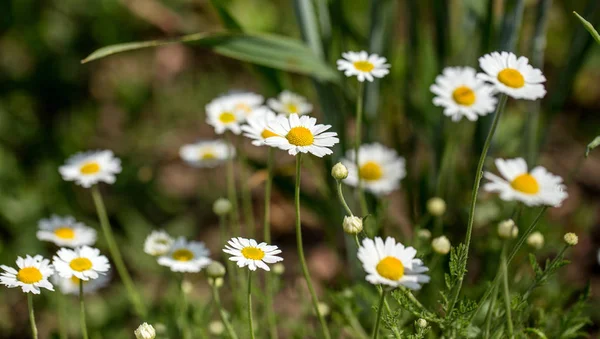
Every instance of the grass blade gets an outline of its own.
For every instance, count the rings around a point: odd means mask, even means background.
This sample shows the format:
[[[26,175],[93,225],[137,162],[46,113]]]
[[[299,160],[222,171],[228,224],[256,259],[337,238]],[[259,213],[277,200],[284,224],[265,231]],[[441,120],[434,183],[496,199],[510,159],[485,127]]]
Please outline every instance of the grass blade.
[[[585,28],[592,36],[596,42],[600,44],[600,35],[592,25],[589,21],[586,20],[582,17],[576,12],[574,11],[573,13],[581,22]]]

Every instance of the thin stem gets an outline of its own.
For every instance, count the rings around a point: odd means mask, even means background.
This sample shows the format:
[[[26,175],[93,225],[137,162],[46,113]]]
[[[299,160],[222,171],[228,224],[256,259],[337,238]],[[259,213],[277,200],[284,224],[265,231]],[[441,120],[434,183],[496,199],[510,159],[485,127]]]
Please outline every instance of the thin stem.
[[[62,339],[67,339],[68,337],[68,333],[66,324],[67,316],[65,306],[65,295],[61,293],[55,293],[56,298],[57,302],[57,306],[59,315],[59,338]]]
[[[255,338],[253,325],[252,306],[252,297],[251,299],[252,283],[251,279],[252,277],[252,272],[250,269],[248,272],[248,287],[247,302],[247,306],[249,325],[250,337],[253,339]]]
[[[31,326],[32,336],[34,339],[38,339],[38,333],[35,319],[33,302],[31,293],[27,293],[28,306],[30,323]]]
[[[353,216],[353,214],[351,210],[346,202],[344,197],[342,188],[342,184],[341,180],[337,180],[337,186],[336,184],[337,189],[337,193],[338,197],[346,212],[349,216]]]
[[[329,339],[330,335],[326,322],[319,309],[318,305],[318,301],[307,266],[304,254],[302,238],[300,206],[300,193],[301,171],[301,163],[302,155],[300,152],[296,157],[296,171],[295,194],[296,233],[297,248],[302,270],[311,296],[314,310],[318,318],[322,328],[324,338]]]
[[[357,173],[358,181],[358,195],[360,203],[362,215],[365,216],[368,214],[368,208],[364,192],[362,180],[360,174],[360,170],[359,151],[362,140],[361,134],[362,128],[363,108],[364,90],[364,86],[363,82],[359,82],[357,90],[357,103],[356,108],[355,145],[354,149],[355,153],[355,164]]]
[[[225,311],[222,306],[219,295],[218,288],[216,284],[212,284],[212,290],[213,298],[217,306],[222,321],[226,329],[228,334],[231,339],[238,339],[238,338],[232,326],[227,317],[227,315]]]
[[[499,102],[494,117],[493,121],[483,147],[478,164],[471,197],[470,210],[465,240],[466,252],[465,260],[461,263],[462,271],[466,272],[466,267],[468,259],[468,255],[473,227],[475,210],[478,192],[483,173],[483,166],[495,132],[499,122],[502,111],[503,112],[507,99],[507,94],[502,94],[499,99]],[[454,295],[453,300],[449,308],[447,314],[451,314],[454,307],[459,297],[464,278],[464,274],[460,279]]]
[[[498,287],[497,284],[494,284],[492,292],[492,298],[486,315],[485,322],[484,339],[489,339],[490,335],[490,332],[492,316],[494,312],[495,303],[497,298],[497,291]],[[499,267],[499,270],[501,270],[501,267]]]
[[[83,280],[79,279],[79,288],[80,310],[80,322],[82,333],[82,335],[83,339],[88,339],[85,310],[84,298],[83,287]]]
[[[97,185],[92,187],[91,192],[100,222],[102,230],[115,266],[120,277],[127,291],[128,297],[130,301],[133,305],[136,312],[140,317],[145,318],[147,311],[145,306],[142,302],[129,273],[125,265],[118,247],[115,240],[102,197]]]
[[[185,278],[183,273],[178,280],[181,294],[181,303],[180,328],[182,335],[183,339],[191,339],[191,334],[189,326],[188,315],[188,305],[187,296],[184,287]]]
[[[506,257],[506,244],[504,244],[503,249],[501,255],[501,262],[503,281],[503,289],[505,305],[506,318],[509,337],[512,338],[514,337],[514,333],[513,326],[511,311],[511,304],[509,287],[508,276],[508,267]]]
[[[386,291],[385,289],[382,289],[380,298],[378,306],[377,314],[375,324],[372,335],[372,338],[375,339],[378,337],[379,329],[380,322],[383,311],[385,299]]]
[[[264,223],[263,227],[264,235],[264,241],[269,244],[271,243],[270,212],[270,207],[271,191],[273,176],[274,149],[270,146],[268,150],[267,167],[267,178],[265,184],[264,218]],[[266,288],[265,300],[266,306],[266,315],[271,339],[277,339],[278,337],[276,318],[274,311],[273,304],[274,287],[272,282],[273,277],[271,272],[267,272],[265,276]]]
[[[236,236],[241,236],[241,232],[240,219],[238,208],[238,201],[236,185],[235,179],[234,164],[234,157],[230,155],[227,164],[227,182],[228,198],[232,205],[232,211],[230,221],[231,232]],[[227,132],[226,137],[228,142],[232,148],[234,147],[229,134]]]
[[[248,184],[247,175],[246,169],[247,161],[246,155],[241,142],[239,142],[237,147],[239,155],[240,175],[241,182],[244,183],[241,187],[242,202],[242,206],[244,213],[244,217],[245,223],[247,230],[246,234],[251,238],[255,238],[255,226],[251,190]]]

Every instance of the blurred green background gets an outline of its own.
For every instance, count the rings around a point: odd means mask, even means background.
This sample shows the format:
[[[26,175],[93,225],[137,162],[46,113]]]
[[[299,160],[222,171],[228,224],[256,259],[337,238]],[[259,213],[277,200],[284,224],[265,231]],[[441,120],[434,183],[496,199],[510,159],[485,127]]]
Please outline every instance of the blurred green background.
[[[284,87],[308,97],[316,106],[315,116],[333,125],[343,141],[332,158],[308,160],[304,184],[304,224],[308,256],[314,278],[335,291],[356,278],[347,268],[341,224],[342,215],[328,172],[331,164],[341,157],[346,146],[351,145],[355,81],[324,85],[301,75],[258,68],[217,54],[209,49],[177,44],[116,55],[83,65],[79,61],[98,48],[112,44],[224,30],[219,11],[229,13],[245,31],[274,33],[299,39],[307,38],[306,21],[298,7],[304,1],[232,0],[97,0],[4,0],[0,2],[0,114],[0,264],[13,265],[17,255],[40,253],[50,258],[56,248],[35,238],[37,220],[52,214],[71,215],[91,226],[99,226],[88,191],[60,179],[57,169],[72,153],[90,149],[112,149],[123,162],[123,170],[114,186],[102,186],[114,228],[137,285],[144,291],[157,322],[169,314],[169,274],[141,251],[144,238],[152,229],[164,228],[174,235],[184,235],[206,241],[214,254],[219,252],[217,221],[211,210],[213,200],[225,194],[224,171],[190,169],[178,157],[179,146],[197,139],[215,137],[212,128],[204,123],[204,105],[216,96],[233,89],[254,91],[270,98]],[[444,66],[477,65],[477,57],[494,50],[511,50],[530,59],[546,73],[548,94],[540,104],[510,101],[495,138],[487,169],[492,169],[492,158],[522,156],[546,166],[552,172],[568,179],[569,198],[561,208],[551,210],[540,228],[546,238],[546,246],[536,253],[541,260],[556,253],[566,230],[579,233],[579,243],[570,254],[572,262],[541,291],[535,302],[551,309],[591,282],[593,303],[599,303],[600,275],[597,254],[600,243],[600,152],[593,152],[575,173],[587,143],[600,132],[600,49],[571,13],[574,9],[597,27],[600,22],[600,3],[596,0],[529,1],[437,0],[370,1],[320,0],[314,2],[320,31],[322,59],[333,68],[342,51],[364,49],[386,56],[392,66],[390,75],[367,88],[365,138],[392,146],[407,159],[408,173],[401,190],[380,201],[370,200],[377,207],[377,220],[387,233],[410,243],[415,226],[433,227],[423,219],[426,199],[439,195],[448,201],[448,211],[443,220],[444,232],[455,245],[463,240],[474,167],[490,121],[451,123],[431,102],[429,86]],[[294,247],[292,194],[293,158],[282,154],[278,159],[272,212],[274,243],[282,245],[287,267],[277,305],[286,337],[304,325],[293,322],[299,311],[283,302],[297,300],[298,272]],[[479,204],[466,292],[477,296],[495,270],[500,242],[495,237],[496,223],[511,214],[512,206],[484,193]],[[91,338],[128,338],[138,324],[119,284],[114,283],[89,301]],[[28,338],[26,299],[17,289],[0,288],[0,338]],[[251,164],[245,168],[248,178],[239,178],[251,188],[257,225],[261,225],[265,151],[245,143]],[[51,292],[35,299],[41,338],[56,337],[56,315]],[[200,305],[210,299],[203,277],[194,278],[194,298]],[[532,274],[524,260],[515,270],[515,284]],[[79,333],[75,299],[70,305],[72,334]],[[600,322],[600,309],[590,308],[593,321]],[[427,304],[434,306],[438,296],[430,296]],[[526,212],[522,219],[530,220],[534,214]],[[99,248],[107,248],[100,236]],[[419,248],[428,252],[428,243]],[[556,305],[543,304],[556,299]]]

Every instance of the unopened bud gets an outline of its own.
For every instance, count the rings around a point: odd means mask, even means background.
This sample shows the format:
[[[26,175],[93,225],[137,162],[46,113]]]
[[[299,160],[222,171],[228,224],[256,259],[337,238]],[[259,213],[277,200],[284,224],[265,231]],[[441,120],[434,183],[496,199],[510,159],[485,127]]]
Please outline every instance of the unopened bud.
[[[217,261],[213,261],[206,267],[205,272],[208,278],[221,278],[225,275],[226,271],[224,265]]]
[[[154,328],[150,325],[149,324],[144,322],[144,323],[139,326],[134,332],[136,339],[153,339],[156,337],[156,333]]]
[[[224,333],[225,328],[223,323],[220,321],[216,321],[218,320],[214,321],[211,321],[209,324],[208,329],[209,327],[209,332],[213,335],[219,336]]]
[[[219,216],[223,216],[229,214],[232,208],[232,204],[231,203],[228,199],[224,198],[219,198],[214,202],[213,207],[213,212]]]
[[[441,236],[434,239],[433,239],[432,243],[432,247],[435,252],[439,254],[445,255],[449,253],[451,246],[451,244],[449,240],[446,236]]]
[[[363,223],[362,218],[354,216],[345,216],[343,220],[343,226],[344,232],[348,233],[349,234],[356,234],[360,233],[363,229]]]
[[[416,322],[417,326],[419,326],[421,328],[426,328],[428,326],[428,322],[424,319],[423,318],[419,318]]]
[[[446,205],[445,201],[441,198],[437,197],[433,197],[427,201],[427,209],[430,214],[437,217],[441,216],[445,213],[446,209]]]
[[[536,231],[531,234],[527,239],[527,244],[532,247],[536,249],[540,249],[543,247],[544,243],[544,237],[540,232]]]
[[[511,238],[516,238],[518,234],[518,227],[517,227],[512,219],[508,219],[503,221],[498,224],[498,235],[502,238],[506,239]]]
[[[330,309],[329,305],[323,302],[319,302],[318,305],[318,309],[321,316],[328,316],[330,313]]]
[[[283,263],[277,263],[272,266],[272,270],[275,274],[280,275],[282,275],[285,271],[285,267]]]
[[[564,240],[567,244],[571,246],[575,246],[578,242],[578,236],[574,233],[566,233],[564,236]]]
[[[430,231],[426,229],[419,229],[417,233],[418,238],[425,240],[426,240],[430,239],[432,235]]]
[[[209,285],[214,286],[218,288],[219,288],[223,285],[224,281],[223,278],[208,278],[208,281]]]
[[[342,180],[347,178],[348,176],[348,171],[347,167],[340,162],[339,162],[333,166],[331,173],[333,177],[337,180]]]

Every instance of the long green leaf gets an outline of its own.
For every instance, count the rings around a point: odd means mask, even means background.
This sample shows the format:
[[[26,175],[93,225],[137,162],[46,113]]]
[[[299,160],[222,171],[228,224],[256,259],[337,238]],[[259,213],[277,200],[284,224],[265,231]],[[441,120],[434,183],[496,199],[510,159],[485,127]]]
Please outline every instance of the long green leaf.
[[[119,53],[153,47],[162,46],[175,43],[184,43],[206,47],[219,54],[243,61],[278,69],[312,76],[320,80],[335,82],[339,81],[339,74],[313,53],[308,47],[298,40],[276,35],[222,32],[220,33],[199,33],[187,35],[178,38],[126,43],[108,46],[98,49],[81,62],[85,63]]]
[[[582,17],[576,12],[574,10],[573,14],[580,20],[583,25],[590,33],[595,40],[596,42],[600,44],[600,35],[589,21],[586,20]]]

